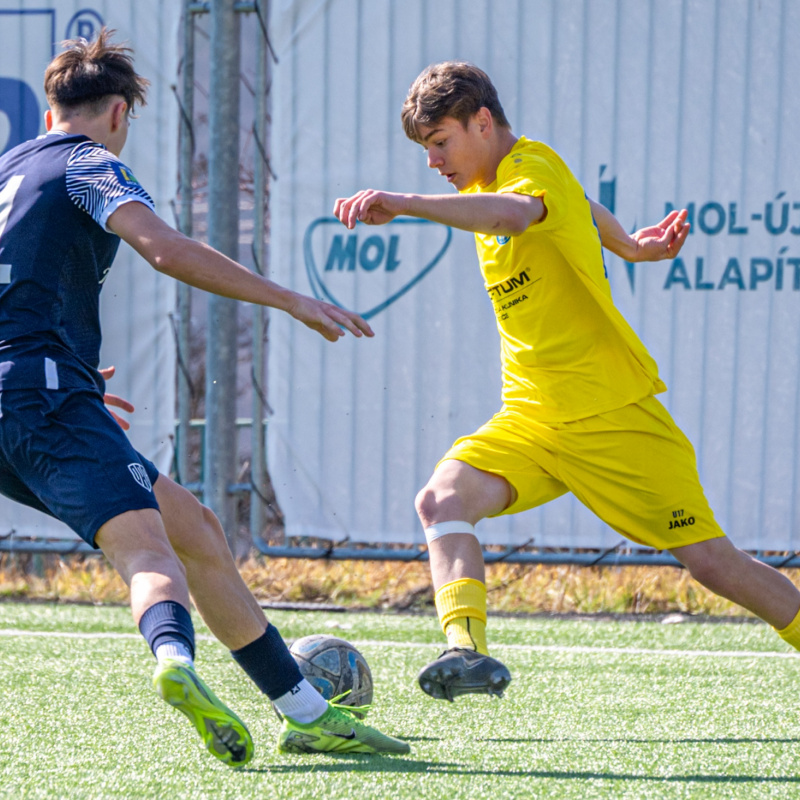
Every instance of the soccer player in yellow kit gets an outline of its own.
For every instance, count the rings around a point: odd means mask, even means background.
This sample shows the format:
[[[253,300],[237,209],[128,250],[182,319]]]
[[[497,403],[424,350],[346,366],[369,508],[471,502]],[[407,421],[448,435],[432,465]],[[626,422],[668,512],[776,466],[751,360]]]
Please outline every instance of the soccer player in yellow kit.
[[[693,447],[654,395],[666,390],[651,356],[613,304],[602,253],[603,247],[631,262],[675,258],[688,233],[685,211],[672,213],[658,225],[628,235],[608,210],[590,200],[560,156],[545,144],[514,136],[489,77],[472,64],[448,61],[430,66],[413,82],[401,113],[405,132],[427,150],[428,163],[459,191],[458,195],[418,195],[366,190],[335,202],[335,215],[351,229],[357,221],[381,225],[402,214],[474,232],[481,269],[500,333],[503,382],[503,408],[477,431],[454,442],[416,498],[416,507],[427,538],[438,614],[449,648],[418,674],[421,688],[432,697],[450,700],[467,692],[501,695],[512,678],[503,663],[489,656],[486,641],[486,596],[484,562],[474,526],[480,519],[536,507],[569,491],[619,533],[640,544],[671,552],[700,583],[765,619],[791,645],[800,650],[800,593],[785,576],[734,547],[717,524],[700,485]]]

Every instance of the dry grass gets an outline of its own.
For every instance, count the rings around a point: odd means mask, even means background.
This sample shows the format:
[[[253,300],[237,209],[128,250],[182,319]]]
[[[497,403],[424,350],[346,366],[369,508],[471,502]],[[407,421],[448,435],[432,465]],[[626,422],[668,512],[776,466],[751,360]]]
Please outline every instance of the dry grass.
[[[626,613],[647,614],[677,612],[717,616],[743,616],[747,612],[701,587],[683,570],[667,567],[591,567],[499,564],[486,568],[490,610],[512,613]],[[433,596],[427,564],[421,563],[272,559],[253,557],[240,562],[241,574],[257,598],[264,603],[284,602],[331,603],[351,608],[421,611],[433,611]],[[102,557],[6,555],[0,556],[0,598],[99,603],[128,603],[128,588]],[[796,583],[798,570],[786,570]]]

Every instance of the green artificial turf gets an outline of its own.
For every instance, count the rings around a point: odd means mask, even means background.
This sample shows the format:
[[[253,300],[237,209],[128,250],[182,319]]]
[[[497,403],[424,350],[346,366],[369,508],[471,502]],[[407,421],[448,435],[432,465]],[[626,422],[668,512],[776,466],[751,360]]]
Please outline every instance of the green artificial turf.
[[[514,679],[503,701],[471,696],[450,704],[428,698],[416,686],[415,673],[439,652],[442,640],[433,617],[272,611],[270,616],[288,640],[314,632],[330,632],[357,643],[371,665],[376,685],[375,705],[367,721],[413,745],[410,757],[285,756],[274,751],[278,722],[269,706],[199,621],[198,671],[247,723],[256,741],[256,756],[246,770],[232,771],[210,758],[186,720],[156,697],[149,683],[153,662],[125,608],[1,603],[0,608],[0,796],[11,798],[359,798],[609,798],[800,798],[800,719],[795,702],[800,662],[766,625],[495,618],[488,627],[494,653],[511,669]]]

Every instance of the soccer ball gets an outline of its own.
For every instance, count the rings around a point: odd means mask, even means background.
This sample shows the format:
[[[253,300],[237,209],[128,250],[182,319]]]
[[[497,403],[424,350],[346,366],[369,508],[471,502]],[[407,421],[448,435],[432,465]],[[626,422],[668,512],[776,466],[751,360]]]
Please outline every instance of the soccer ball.
[[[299,667],[301,673],[324,698],[329,701],[349,691],[338,703],[349,706],[368,706],[373,700],[373,682],[370,669],[364,657],[356,647],[342,639],[331,635],[317,634],[297,639],[290,647],[290,651]],[[358,715],[363,719],[364,713]]]

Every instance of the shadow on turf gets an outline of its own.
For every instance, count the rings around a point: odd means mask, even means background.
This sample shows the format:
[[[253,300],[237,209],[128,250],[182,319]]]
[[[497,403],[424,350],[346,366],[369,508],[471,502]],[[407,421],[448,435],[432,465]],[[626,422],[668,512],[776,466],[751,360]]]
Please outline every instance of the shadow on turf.
[[[657,743],[686,744],[743,744],[762,743],[769,744],[773,743],[792,744],[800,744],[800,738],[773,738],[769,737],[751,738],[685,738],[681,739],[673,738],[668,739],[640,738],[611,738],[595,739],[571,737],[547,738],[529,738],[509,737],[507,738],[498,738],[478,739],[477,741],[497,743],[546,743],[550,744],[562,742],[579,743],[640,743],[644,744]]]
[[[434,762],[401,757],[386,758],[363,754],[327,754],[334,762],[314,763],[314,771],[336,774],[354,771],[384,773],[417,773],[465,776],[480,776],[569,780],[597,780],[672,783],[745,784],[751,783],[800,784],[800,776],[726,775],[700,774],[670,775],[650,775],[603,772],[543,770],[470,769],[464,764],[448,762]],[[555,743],[560,742],[617,743],[734,744],[773,743],[792,744],[800,743],[799,738],[701,738],[667,739],[608,738],[600,739],[554,738],[509,738],[485,738],[479,741],[498,743]],[[300,764],[273,763],[261,768],[245,768],[236,771],[266,774],[285,774],[304,773],[308,771],[308,761]],[[425,742],[439,742],[437,737],[408,737],[408,741]]]
[[[313,763],[313,771],[317,773],[322,772],[337,773],[354,771],[426,773],[440,771],[445,772],[444,768],[452,769],[454,774],[462,772],[461,764],[421,761],[409,758],[376,756],[369,754],[341,754],[327,753],[324,757],[334,759],[336,763]],[[261,768],[248,767],[238,768],[237,772],[280,774],[307,773],[310,767],[309,762],[305,761],[300,764],[273,763]],[[365,767],[372,768],[365,771]]]
[[[363,755],[335,756],[328,753],[329,758],[335,758],[338,763],[314,763],[313,772],[335,774],[349,772],[418,773],[460,776],[476,776],[570,780],[598,780],[669,783],[691,783],[744,784],[749,783],[800,784],[800,776],[725,775],[692,774],[667,776],[583,771],[478,769],[471,769],[459,763],[421,761],[405,758],[386,758]],[[267,774],[284,774],[305,773],[309,771],[308,763],[300,764],[272,764],[260,769],[246,768],[236,771]]]

